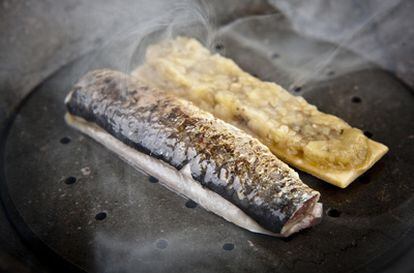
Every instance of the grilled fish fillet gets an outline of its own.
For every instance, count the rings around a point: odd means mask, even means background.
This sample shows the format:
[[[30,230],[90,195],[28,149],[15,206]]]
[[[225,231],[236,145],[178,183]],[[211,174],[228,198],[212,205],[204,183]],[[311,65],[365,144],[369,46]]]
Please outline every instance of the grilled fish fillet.
[[[301,182],[297,173],[273,155],[270,150],[256,139],[227,123],[196,107],[192,103],[157,90],[149,88],[132,77],[119,72],[108,70],[97,70],[87,74],[75,85],[65,100],[68,112],[66,116],[67,123],[96,140],[117,154],[134,167],[158,178],[168,188],[195,201],[208,210],[239,226],[254,232],[284,237],[317,223],[322,216],[322,204],[318,202],[320,194]]]
[[[353,128],[340,118],[320,112],[316,107],[308,103],[301,97],[292,95],[281,87],[274,83],[261,81],[243,71],[231,60],[216,54],[212,54],[197,41],[193,39],[183,37],[179,37],[173,40],[167,40],[149,47],[146,54],[146,62],[136,70],[132,74],[148,84],[161,89],[168,90],[183,98],[188,99],[204,110],[209,111],[219,118],[244,130],[256,137],[269,147],[275,155],[298,168],[339,187],[345,188],[360,175],[366,171],[389,150],[386,146],[367,138],[359,129]]]

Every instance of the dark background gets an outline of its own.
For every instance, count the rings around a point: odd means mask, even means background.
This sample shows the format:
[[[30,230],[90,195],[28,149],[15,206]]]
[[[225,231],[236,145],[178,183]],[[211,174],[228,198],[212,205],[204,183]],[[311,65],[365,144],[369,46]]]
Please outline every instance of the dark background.
[[[42,1],[2,0],[0,9],[0,127],[3,127],[5,121],[24,97],[37,85],[59,68],[80,56],[100,46],[109,38],[118,33],[122,33],[146,21],[157,17],[161,12],[170,9],[173,1],[140,1],[126,0],[120,1],[100,0]],[[402,1],[381,24],[374,24],[373,28],[378,32],[378,43],[382,45],[381,58],[376,55],[370,56],[381,66],[394,73],[408,84],[413,86],[414,55],[412,49],[414,43],[413,36],[413,5],[407,1]],[[3,208],[0,208],[0,271],[21,272],[36,272],[45,270],[34,255],[22,242],[8,221]],[[250,15],[275,12],[274,4],[263,1],[216,1],[210,1],[209,6],[214,14],[216,25],[224,24],[236,18]],[[413,249],[384,272],[407,272],[414,256]],[[356,46],[355,51],[362,50],[363,54],[365,49]],[[354,8],[350,0],[348,8]],[[300,5],[302,1],[293,1]],[[320,5],[322,1],[315,1]],[[394,29],[397,24],[399,29]]]

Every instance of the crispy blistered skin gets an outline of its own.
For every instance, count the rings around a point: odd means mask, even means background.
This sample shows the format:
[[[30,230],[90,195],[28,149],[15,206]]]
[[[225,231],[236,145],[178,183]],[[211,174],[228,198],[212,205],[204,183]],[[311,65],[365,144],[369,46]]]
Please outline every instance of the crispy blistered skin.
[[[129,75],[109,70],[98,70],[87,74],[75,86],[66,99],[68,114],[66,119],[68,123],[94,138],[121,156],[133,165],[153,175],[162,177],[168,187],[179,193],[195,200],[208,209],[239,225],[252,231],[281,236],[285,236],[316,223],[321,216],[321,204],[317,202],[320,194],[301,182],[297,173],[273,155],[270,150],[256,139],[231,125],[218,119],[189,102],[148,87]],[[183,185],[181,179],[187,183]]]
[[[341,188],[347,187],[350,183],[367,170],[387,152],[388,148],[384,145],[369,139],[358,129],[353,128],[340,118],[320,112],[316,107],[308,103],[301,97],[292,95],[281,87],[274,83],[262,81],[241,70],[233,61],[216,54],[212,54],[197,41],[189,38],[179,37],[173,40],[163,41],[148,48],[146,55],[146,62],[132,74],[150,85],[172,92],[181,97],[191,101],[203,109],[212,113],[216,116],[252,134],[269,147],[273,153],[283,160],[292,165]]]

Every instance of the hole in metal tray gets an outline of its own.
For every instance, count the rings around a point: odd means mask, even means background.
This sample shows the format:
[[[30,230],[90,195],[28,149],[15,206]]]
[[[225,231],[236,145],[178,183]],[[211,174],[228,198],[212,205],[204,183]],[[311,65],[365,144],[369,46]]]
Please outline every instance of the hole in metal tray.
[[[62,144],[66,144],[70,143],[71,139],[68,137],[63,137],[60,139],[60,143]]]
[[[96,214],[95,218],[96,220],[101,221],[105,219],[106,219],[107,215],[107,213],[105,212],[100,212]]]
[[[65,184],[71,185],[72,184],[76,183],[77,180],[76,177],[70,176],[68,177],[64,180]]]

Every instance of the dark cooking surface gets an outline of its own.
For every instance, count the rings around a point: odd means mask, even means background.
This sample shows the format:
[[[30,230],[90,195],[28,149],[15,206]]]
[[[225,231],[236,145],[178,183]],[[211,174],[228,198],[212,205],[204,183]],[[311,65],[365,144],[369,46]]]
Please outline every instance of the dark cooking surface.
[[[335,77],[331,72],[321,83],[304,85],[298,93],[327,112],[340,116],[353,125],[367,131],[375,139],[388,145],[391,151],[363,177],[342,191],[301,172],[301,177],[307,183],[321,192],[326,214],[320,225],[285,240],[250,233],[235,226],[178,196],[136,171],[98,144],[70,128],[63,121],[64,108],[63,99],[73,83],[91,67],[104,67],[125,68],[94,54],[90,54],[63,68],[38,87],[20,108],[10,128],[5,149],[5,179],[2,183],[1,193],[8,207],[14,205],[17,211],[9,210],[13,220],[25,222],[20,231],[27,235],[24,228],[32,231],[34,236],[57,253],[85,270],[104,272],[156,272],[169,270],[179,272],[221,272],[263,272],[273,270],[280,272],[349,272],[353,270],[373,272],[398,255],[413,242],[414,184],[412,172],[414,140],[414,99],[411,90],[387,73],[373,67]],[[239,47],[230,40],[222,39],[226,55],[232,56],[241,66],[260,77],[279,81],[280,75],[268,71],[277,71],[268,61],[248,49]]]

